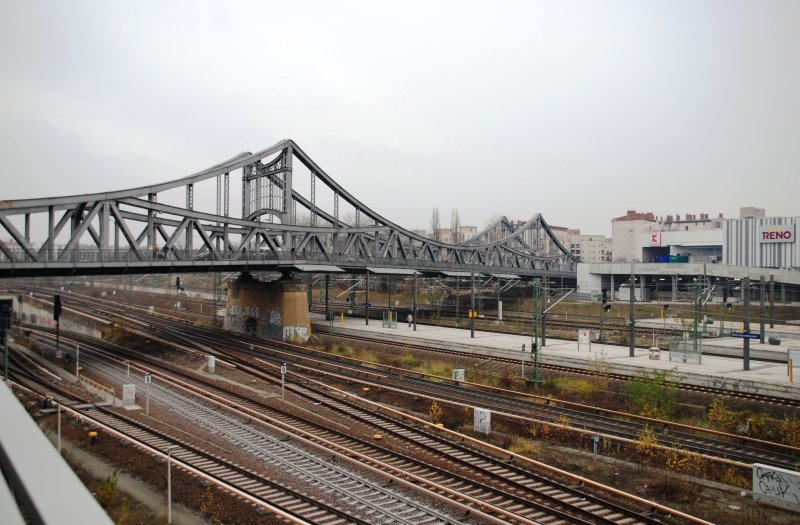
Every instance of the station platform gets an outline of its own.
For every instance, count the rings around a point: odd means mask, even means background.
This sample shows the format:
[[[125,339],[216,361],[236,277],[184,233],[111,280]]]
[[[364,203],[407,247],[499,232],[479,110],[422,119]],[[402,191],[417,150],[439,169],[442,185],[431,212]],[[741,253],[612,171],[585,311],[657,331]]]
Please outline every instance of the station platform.
[[[543,363],[590,369],[601,359],[609,372],[630,375],[651,370],[671,370],[673,378],[678,382],[800,400],[800,363],[794,363],[794,382],[790,382],[789,370],[785,361],[788,348],[800,348],[800,345],[782,346],[763,345],[751,340],[750,371],[743,370],[742,340],[726,338],[706,340],[704,344],[720,341],[734,352],[738,343],[738,356],[726,357],[703,355],[700,364],[669,360],[669,352],[662,350],[655,360],[648,348],[636,348],[634,357],[630,357],[628,346],[595,343],[588,344],[548,337],[541,354]],[[322,314],[310,313],[313,334],[349,334],[401,343],[472,352],[477,354],[530,361],[531,336],[498,333],[475,330],[475,338],[470,337],[470,329],[418,324],[416,331],[405,322],[398,322],[394,328],[383,328],[381,320],[371,319],[368,326],[363,318],[347,317],[326,321]],[[767,352],[784,360],[780,363],[752,360],[753,351]]]

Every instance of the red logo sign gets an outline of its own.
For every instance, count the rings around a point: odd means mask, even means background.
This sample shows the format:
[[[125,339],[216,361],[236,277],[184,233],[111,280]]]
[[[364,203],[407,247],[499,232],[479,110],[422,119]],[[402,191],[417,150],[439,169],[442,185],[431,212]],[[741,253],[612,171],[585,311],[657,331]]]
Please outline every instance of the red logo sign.
[[[789,231],[762,231],[762,240],[791,240],[793,234]]]
[[[650,246],[661,246],[661,242],[662,238],[661,237],[662,233],[651,233],[650,236]]]

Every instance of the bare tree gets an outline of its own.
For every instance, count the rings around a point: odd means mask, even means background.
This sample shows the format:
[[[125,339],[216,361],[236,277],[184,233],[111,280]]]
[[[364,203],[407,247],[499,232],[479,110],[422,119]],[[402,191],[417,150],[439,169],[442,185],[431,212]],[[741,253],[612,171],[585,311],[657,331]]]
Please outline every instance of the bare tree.
[[[501,237],[501,232],[499,227],[494,227],[491,231],[487,232],[487,242],[493,242],[499,240]],[[503,215],[499,213],[493,213],[489,218],[486,223],[487,228],[495,224],[503,218]]]
[[[432,237],[435,241],[439,241],[440,217],[438,208],[434,207],[432,211],[431,219]]]
[[[451,210],[450,226],[452,233],[452,240],[453,244],[457,244],[460,240],[460,228],[461,226],[459,210],[455,208]]]

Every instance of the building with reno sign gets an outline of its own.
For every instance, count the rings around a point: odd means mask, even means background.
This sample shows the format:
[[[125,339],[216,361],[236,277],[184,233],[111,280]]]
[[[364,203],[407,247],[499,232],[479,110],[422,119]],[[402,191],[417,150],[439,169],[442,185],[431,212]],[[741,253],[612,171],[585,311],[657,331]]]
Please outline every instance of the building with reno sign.
[[[723,254],[723,260],[725,264],[740,266],[780,268],[800,268],[800,245],[797,241],[797,225],[800,221],[800,217],[761,217],[726,221],[725,236],[725,248]]]
[[[612,219],[612,261],[617,262],[676,262],[711,263],[735,266],[773,268],[800,268],[800,245],[797,241],[798,224],[800,217],[766,217],[764,209],[748,207],[740,209],[740,218],[711,217],[707,214],[692,214],[658,217],[650,213],[639,213],[630,209],[625,216]]]

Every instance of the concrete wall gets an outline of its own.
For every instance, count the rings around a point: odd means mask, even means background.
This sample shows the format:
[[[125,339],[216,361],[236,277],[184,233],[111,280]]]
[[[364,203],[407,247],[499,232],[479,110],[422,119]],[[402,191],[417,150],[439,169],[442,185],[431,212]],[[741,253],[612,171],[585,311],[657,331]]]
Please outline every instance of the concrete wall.
[[[14,299],[15,315],[18,315],[21,322],[43,327],[56,329],[56,323],[53,317],[53,303],[48,303],[23,295],[21,304]],[[98,338],[102,338],[102,328],[109,324],[88,316],[81,315],[71,311],[67,308],[63,308],[60,323],[60,330],[72,332]]]
[[[752,492],[754,500],[760,501],[796,512],[800,511],[800,473],[764,464],[754,464],[752,475],[753,488]]]
[[[579,263],[577,266],[577,292],[583,294],[589,294],[594,295],[601,294],[602,288],[602,278],[601,274],[591,273],[591,268],[589,264],[585,263]]]
[[[644,235],[650,231],[654,224],[654,221],[644,220],[627,220],[623,221],[612,221],[612,260],[615,262],[621,262],[640,261],[642,256],[641,248],[644,244]]]
[[[310,335],[310,326],[305,282],[296,280],[282,280],[265,283],[255,280],[247,275],[229,283],[224,324],[225,329],[266,339],[306,341]]]

